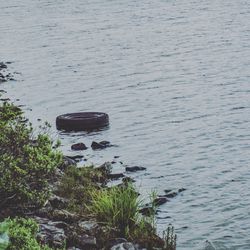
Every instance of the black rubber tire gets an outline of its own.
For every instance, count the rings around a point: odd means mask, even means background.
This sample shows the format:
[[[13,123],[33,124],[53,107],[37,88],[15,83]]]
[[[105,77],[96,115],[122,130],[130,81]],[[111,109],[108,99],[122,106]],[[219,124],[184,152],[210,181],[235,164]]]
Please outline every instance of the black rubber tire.
[[[58,130],[71,131],[86,131],[93,130],[104,127],[109,125],[109,117],[106,113],[96,112],[81,112],[77,113],[70,113],[61,115],[56,118],[56,126]]]

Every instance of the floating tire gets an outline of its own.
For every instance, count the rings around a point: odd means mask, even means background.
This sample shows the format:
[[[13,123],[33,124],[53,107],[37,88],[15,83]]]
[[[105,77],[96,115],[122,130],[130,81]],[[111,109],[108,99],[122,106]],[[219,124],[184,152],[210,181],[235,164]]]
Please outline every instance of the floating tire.
[[[70,113],[61,115],[56,118],[56,126],[58,130],[71,131],[87,131],[102,128],[109,125],[109,118],[107,114],[106,113],[96,112],[81,112],[77,113]]]

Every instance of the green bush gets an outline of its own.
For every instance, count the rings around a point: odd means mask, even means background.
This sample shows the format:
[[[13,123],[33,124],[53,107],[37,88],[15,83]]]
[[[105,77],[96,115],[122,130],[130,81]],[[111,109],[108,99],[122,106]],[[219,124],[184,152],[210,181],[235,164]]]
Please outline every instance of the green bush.
[[[40,134],[34,139],[32,126],[26,122],[19,109],[12,104],[3,103],[0,107],[0,170],[1,174],[0,185],[0,206],[11,206],[12,203],[22,205],[27,203],[32,204],[39,205],[43,204],[49,195],[48,181],[56,167],[62,163],[62,154],[52,149],[52,142],[46,134]]]
[[[49,250],[51,249],[47,246],[43,246],[38,243],[36,239],[36,235],[38,231],[38,227],[37,223],[33,220],[31,219],[18,218],[14,219],[6,219],[2,224],[1,222],[0,227],[4,228],[5,232],[4,231],[5,235],[8,235],[8,242],[6,239],[5,244],[6,245],[0,245],[0,249],[3,250],[36,250]]]
[[[94,190],[91,195],[91,199],[92,203],[89,209],[97,218],[99,221],[107,223],[111,227],[119,229],[121,236],[125,236],[126,232],[127,232],[138,222],[138,218],[139,206],[140,202],[138,200],[138,195],[133,186],[130,184],[126,187],[117,187],[117,186],[105,189],[98,190]]]

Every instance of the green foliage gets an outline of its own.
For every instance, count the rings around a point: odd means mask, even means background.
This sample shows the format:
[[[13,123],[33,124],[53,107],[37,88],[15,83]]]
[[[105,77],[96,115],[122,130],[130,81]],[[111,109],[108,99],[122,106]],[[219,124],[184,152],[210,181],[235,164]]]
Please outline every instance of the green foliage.
[[[82,213],[86,212],[86,205],[90,202],[91,198],[90,194],[93,190],[100,189],[100,187],[107,179],[107,171],[103,171],[103,169],[99,168],[95,168],[92,166],[78,168],[74,166],[69,166],[66,170],[61,180],[58,190],[57,194],[64,197],[68,198],[70,200],[68,210],[83,214]]]
[[[8,224],[7,222],[4,222],[0,223],[0,249],[3,250],[7,249],[7,248],[9,244],[8,228]]]
[[[0,185],[0,205],[5,206],[12,205],[13,200],[21,205],[28,203],[39,205],[43,204],[49,195],[48,181],[56,167],[62,163],[62,154],[52,149],[52,142],[46,134],[39,134],[36,139],[33,137],[31,125],[24,121],[25,120],[18,108],[16,110],[14,105],[5,103],[0,106],[0,170],[1,174]]]
[[[0,249],[7,250],[49,250],[51,249],[47,246],[42,246],[38,243],[36,239],[36,235],[38,230],[38,226],[36,222],[31,219],[18,218],[14,219],[6,219],[5,221],[0,224],[0,228],[4,227],[5,234],[7,234],[9,239],[6,246],[5,244],[3,248],[2,249],[0,244]]]
[[[135,191],[134,187],[130,184],[125,187],[117,187],[117,186],[105,189],[98,190],[94,190],[91,195],[92,204],[89,208],[89,212],[90,211],[97,217],[99,221],[107,223],[111,227],[120,229],[121,236],[125,236],[126,232],[128,232],[138,221],[138,214],[140,201],[139,203],[138,199],[138,195]]]

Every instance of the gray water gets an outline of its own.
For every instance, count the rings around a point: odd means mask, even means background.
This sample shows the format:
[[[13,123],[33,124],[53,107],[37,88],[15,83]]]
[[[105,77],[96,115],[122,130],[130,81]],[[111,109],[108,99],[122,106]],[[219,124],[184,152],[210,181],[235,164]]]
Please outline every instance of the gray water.
[[[6,95],[17,104],[23,104],[27,115],[36,127],[40,124],[37,119],[47,120],[53,125],[51,133],[56,133],[55,124],[55,117],[60,114],[79,111],[98,111],[107,112],[110,116],[110,129],[89,134],[81,133],[68,134],[58,133],[65,154],[75,154],[69,150],[72,143],[83,142],[89,147],[93,140],[109,140],[118,146],[101,151],[92,151],[90,147],[84,154],[88,164],[92,162],[99,163],[112,160],[115,155],[121,156],[114,166],[114,172],[124,171],[124,164],[145,166],[148,170],[130,175],[137,180],[137,187],[144,196],[154,189],[161,195],[167,189],[187,188],[187,190],[160,208],[157,222],[160,234],[170,222],[175,226],[178,237],[178,250],[199,250],[207,238],[219,249],[250,249],[250,111],[250,1],[244,0],[146,0],[142,1],[130,0],[125,1],[99,0],[14,0],[8,1],[0,0],[0,61],[12,61],[8,68],[22,74],[15,74],[16,81],[10,81],[0,86],[7,91]]]

